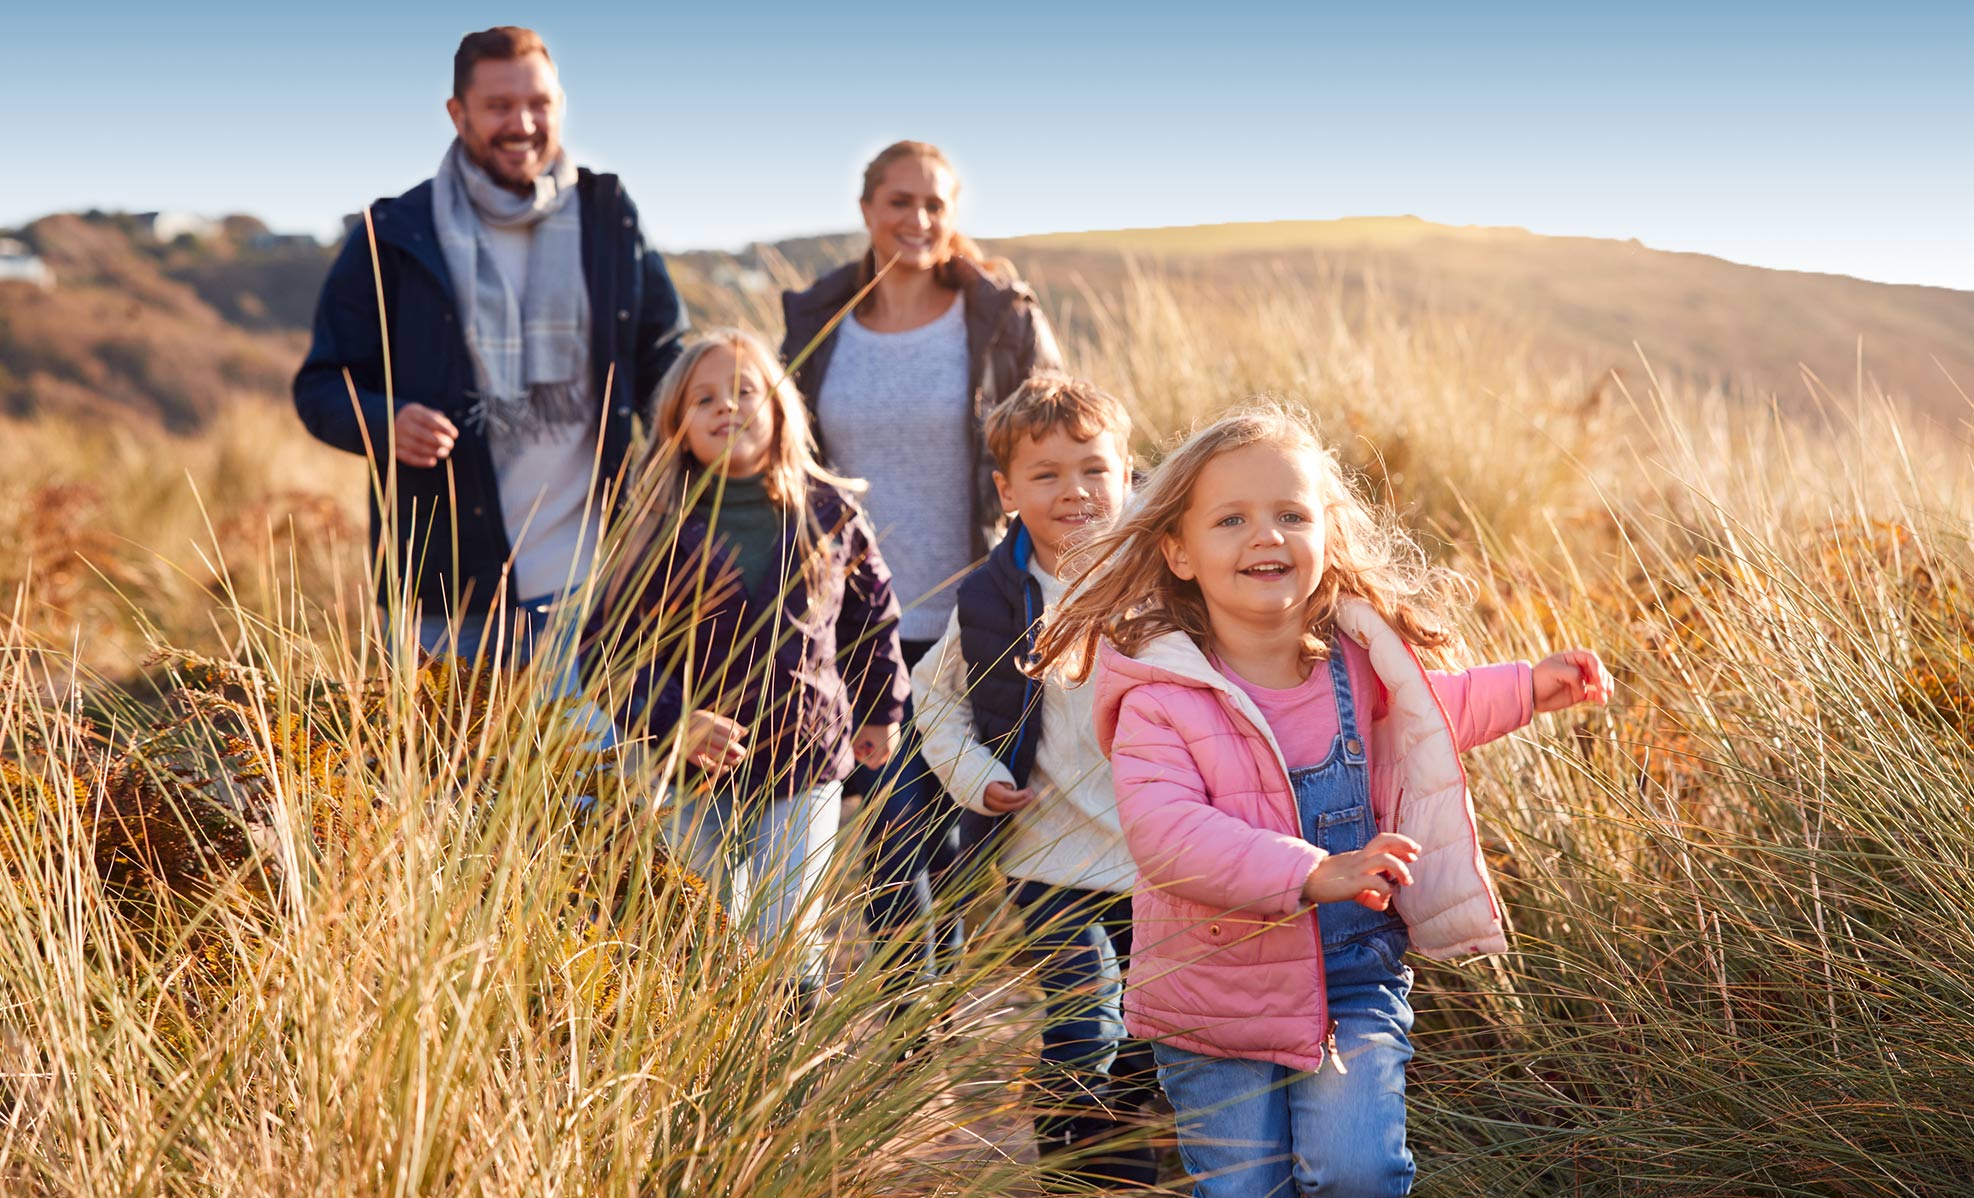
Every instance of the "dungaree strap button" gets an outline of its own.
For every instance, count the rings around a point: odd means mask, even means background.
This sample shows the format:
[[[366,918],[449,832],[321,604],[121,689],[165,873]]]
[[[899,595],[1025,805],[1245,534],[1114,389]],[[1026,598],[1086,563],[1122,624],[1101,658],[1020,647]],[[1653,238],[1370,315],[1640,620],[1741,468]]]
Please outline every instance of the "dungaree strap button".
[[[1359,739],[1354,737],[1349,739],[1345,742],[1346,751],[1353,756],[1361,754],[1363,748],[1362,743]]]

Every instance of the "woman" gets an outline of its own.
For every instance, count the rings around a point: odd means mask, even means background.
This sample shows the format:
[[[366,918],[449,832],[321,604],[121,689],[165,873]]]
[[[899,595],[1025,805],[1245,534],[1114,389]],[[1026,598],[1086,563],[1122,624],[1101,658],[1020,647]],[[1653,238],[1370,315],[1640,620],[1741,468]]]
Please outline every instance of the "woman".
[[[797,389],[807,398],[823,455],[837,471],[870,482],[863,504],[877,533],[903,613],[899,630],[904,659],[913,665],[942,634],[955,601],[952,586],[998,535],[1001,516],[981,431],[985,414],[1037,370],[1062,366],[1054,337],[1034,295],[1005,261],[991,261],[955,227],[959,182],[946,155],[928,143],[901,141],[882,150],[865,168],[860,206],[871,247],[862,258],[827,274],[805,291],[784,293],[784,360],[796,364]],[[938,928],[932,918],[934,883],[952,869],[958,854],[954,806],[937,793],[912,742],[884,773],[851,778],[848,790],[887,797],[871,829],[878,851],[867,918],[878,935],[891,939],[918,922],[923,935],[914,964],[926,976],[940,971],[940,946],[956,952],[963,933],[956,920]]]

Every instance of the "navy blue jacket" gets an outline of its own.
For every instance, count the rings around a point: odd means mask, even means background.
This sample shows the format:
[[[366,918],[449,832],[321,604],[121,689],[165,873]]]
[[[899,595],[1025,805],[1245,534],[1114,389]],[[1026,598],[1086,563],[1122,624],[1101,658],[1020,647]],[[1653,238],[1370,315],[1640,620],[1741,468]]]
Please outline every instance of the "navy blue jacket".
[[[813,595],[799,574],[786,580],[773,570],[753,589],[743,586],[734,553],[715,536],[701,510],[680,516],[676,536],[655,542],[664,560],[651,563],[646,581],[592,616],[588,652],[593,664],[626,659],[638,664],[616,713],[621,728],[665,740],[692,709],[712,703],[714,690],[729,693],[721,712],[749,727],[749,757],[723,784],[741,793],[781,797],[847,776],[853,764],[850,741],[858,726],[901,722],[910,682],[896,633],[899,608],[869,525],[849,498],[819,482],[810,486],[810,507],[828,537],[828,591]],[[793,525],[785,521],[776,560],[793,560]],[[688,661],[700,676],[688,680]]]
[[[985,560],[962,579],[956,593],[959,647],[966,670],[974,736],[1010,771],[1017,787],[1027,787],[1042,733],[1042,683],[1023,672],[1022,666],[1031,656],[1045,607],[1040,584],[1028,570],[1033,540],[1017,518]],[[991,840],[1006,818],[965,810],[959,820],[963,850],[969,854],[991,851]]]
[[[430,180],[395,198],[371,206],[378,271],[373,275],[371,242],[360,221],[342,245],[319,297],[310,350],[293,383],[295,409],[313,436],[339,449],[371,456],[379,478],[396,471],[395,505],[387,524],[374,485],[369,492],[373,558],[388,528],[395,533],[396,568],[378,568],[379,602],[387,602],[400,576],[410,578],[413,601],[457,613],[489,610],[511,551],[487,438],[466,419],[476,381],[436,232]],[[677,355],[687,319],[662,258],[643,243],[635,208],[615,176],[579,171],[582,258],[592,317],[593,395],[600,397],[601,479],[615,480],[631,442],[633,414],[647,415],[657,382]],[[453,453],[433,468],[419,468],[392,461],[387,444],[396,407],[419,403],[445,413],[461,431]],[[387,399],[385,370],[386,324],[392,388]],[[386,323],[379,320],[378,274]]]

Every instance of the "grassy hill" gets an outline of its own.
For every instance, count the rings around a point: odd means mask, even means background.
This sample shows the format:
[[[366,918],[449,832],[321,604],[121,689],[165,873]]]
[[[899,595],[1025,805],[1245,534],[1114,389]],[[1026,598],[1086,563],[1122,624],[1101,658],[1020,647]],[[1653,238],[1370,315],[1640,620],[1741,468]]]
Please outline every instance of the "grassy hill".
[[[115,420],[144,419],[181,432],[199,428],[233,399],[281,395],[306,345],[299,325],[306,317],[327,262],[320,249],[257,254],[250,246],[260,223],[237,217],[212,242],[159,244],[141,237],[127,217],[94,214],[46,216],[20,233],[56,274],[57,285],[48,291],[23,283],[0,284],[0,411],[16,416],[59,415]]]
[[[806,952],[792,936],[741,944],[702,886],[668,868],[650,796],[694,787],[665,741],[619,759],[588,747],[590,724],[541,686],[379,661],[380,623],[364,578],[361,463],[311,442],[281,402],[224,402],[209,391],[278,396],[300,344],[282,303],[309,301],[252,242],[155,246],[108,219],[56,218],[34,232],[64,280],[57,292],[0,289],[36,417],[0,424],[0,982],[0,1065],[9,1113],[0,1194],[530,1195],[557,1192],[988,1197],[1061,1191],[1030,1165],[1038,952],[1019,920],[993,920],[942,979],[920,979],[894,1018],[885,958],[856,929],[868,895],[854,852],[840,855],[821,891],[837,986],[811,1019],[790,1010]],[[1455,665],[1595,646],[1621,684],[1612,706],[1551,714],[1466,757],[1486,857],[1512,931],[1508,953],[1457,965],[1418,958],[1409,1129],[1422,1193],[1591,1198],[1963,1196],[1974,1131],[1974,757],[1974,437],[1938,434],[1875,396],[1858,421],[1777,420],[1704,384],[1758,392],[1764,370],[1831,352],[1841,364],[1870,318],[1923,347],[1911,363],[1872,348],[1876,376],[1927,379],[1969,297],[1751,270],[1629,247],[1386,223],[1112,234],[1002,244],[1045,289],[1070,361],[1130,396],[1149,440],[1242,393],[1274,388],[1308,403],[1366,487],[1475,584]],[[844,256],[855,242],[818,240],[673,260],[696,316],[774,319],[773,284]],[[1634,410],[1597,379],[1635,336],[1671,374]],[[602,703],[650,660],[603,636],[594,677]],[[133,417],[143,406],[205,424],[181,436]],[[117,419],[53,419],[73,401]],[[686,609],[648,647],[668,656]],[[705,662],[707,677],[741,676],[744,662]]]
[[[1632,370],[1642,350],[1654,367],[1697,383],[1760,396],[1776,394],[1785,410],[1807,395],[1801,377],[1808,370],[1842,395],[1852,395],[1860,372],[1886,393],[1933,418],[1955,423],[1969,417],[1966,393],[1974,389],[1974,292],[1872,283],[1848,277],[1750,267],[1703,255],[1652,250],[1632,241],[1540,236],[1515,228],[1458,228],[1402,217],[1063,233],[1009,240],[995,245],[1044,283],[1080,278],[1099,285],[1124,261],[1142,262],[1190,279],[1240,284],[1279,275],[1390,289],[1402,310],[1423,305],[1493,312],[1525,325],[1549,353]]]
[[[1974,388],[1974,292],[1874,283],[1847,277],[1751,267],[1704,255],[1653,250],[1633,241],[1544,236],[1513,228],[1451,227],[1407,216],[1057,233],[991,241],[986,248],[1011,259],[1038,289],[1059,324],[1075,325],[1118,301],[1135,277],[1154,276],[1176,288],[1238,304],[1291,289],[1369,299],[1398,320],[1426,310],[1489,317],[1522,330],[1547,364],[1597,375],[1613,370],[1636,381],[1646,369],[1704,391],[1717,390],[1794,413],[1816,412],[1829,398],[1884,393],[1932,423],[1960,425],[1971,414],[1966,394]],[[770,290],[843,260],[863,244],[854,235],[791,240],[730,254],[699,252],[675,255],[674,270],[704,311],[767,323],[779,318]]]
[[[1621,241],[1540,236],[1519,229],[1442,226],[1406,216],[1044,234],[989,243],[1037,285],[1059,325],[1074,326],[1119,300],[1135,276],[1154,275],[1178,288],[1235,305],[1288,287],[1373,298],[1398,319],[1423,310],[1487,315],[1521,329],[1548,363],[1588,373],[1642,374],[1640,351],[1656,370],[1693,386],[1767,400],[1792,413],[1814,408],[1805,370],[1838,396],[1852,395],[1860,378],[1936,423],[1965,422],[1974,376],[1974,292],[1872,283],[1845,277],[1763,269]],[[194,428],[233,394],[280,396],[300,351],[330,248],[256,248],[259,222],[236,216],[211,242],[148,243],[124,217],[50,216],[21,231],[58,273],[55,291],[0,283],[0,412],[67,411],[152,417],[176,429]],[[859,250],[860,235],[832,235],[757,245],[737,254],[693,250],[670,255],[673,272],[696,318],[779,325],[778,289],[805,282]]]

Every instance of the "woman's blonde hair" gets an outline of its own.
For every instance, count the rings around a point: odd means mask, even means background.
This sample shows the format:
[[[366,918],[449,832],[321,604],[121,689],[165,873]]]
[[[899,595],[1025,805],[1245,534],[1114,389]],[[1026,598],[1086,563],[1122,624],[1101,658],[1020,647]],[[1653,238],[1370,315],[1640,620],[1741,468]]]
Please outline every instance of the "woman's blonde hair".
[[[766,383],[772,424],[767,463],[761,479],[770,502],[793,520],[796,557],[812,595],[823,582],[824,556],[820,551],[839,530],[822,526],[808,500],[809,488],[819,483],[857,494],[867,489],[865,482],[839,475],[823,467],[803,399],[767,342],[750,330],[719,326],[694,335],[657,385],[647,446],[629,482],[624,510],[631,528],[603,596],[605,605],[614,605],[634,581],[649,575],[651,553],[676,537],[678,523],[702,489],[719,485],[686,446],[684,428],[685,393],[695,370],[712,350],[725,347],[736,356],[736,387],[739,365],[751,357]]]
[[[1316,465],[1325,485],[1323,574],[1305,612],[1304,652],[1310,660],[1324,659],[1339,598],[1348,594],[1366,600],[1407,642],[1432,651],[1453,643],[1448,612],[1464,581],[1455,572],[1427,564],[1424,554],[1391,514],[1362,497],[1315,431],[1306,414],[1277,403],[1254,402],[1195,430],[1162,461],[1115,525],[1079,555],[1087,564],[1039,637],[1032,667],[1039,673],[1053,667],[1072,682],[1088,677],[1100,638],[1130,656],[1159,634],[1181,631],[1206,650],[1212,637],[1206,606],[1196,582],[1176,577],[1162,552],[1165,539],[1175,537],[1205,465],[1221,455],[1250,445],[1268,445],[1306,454]]]

